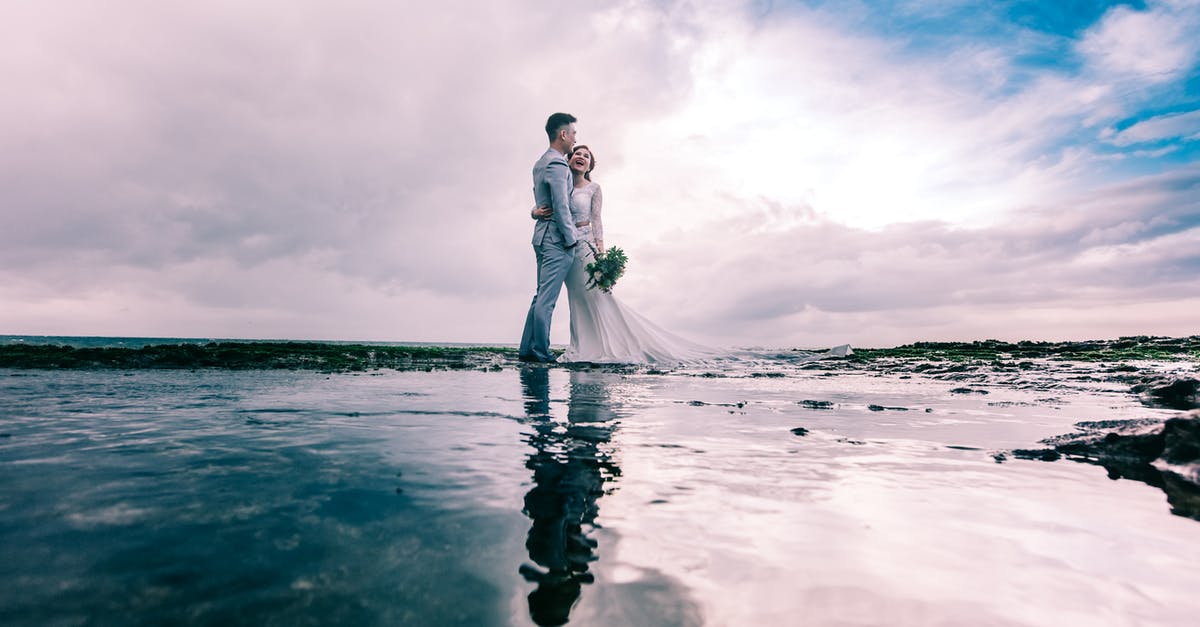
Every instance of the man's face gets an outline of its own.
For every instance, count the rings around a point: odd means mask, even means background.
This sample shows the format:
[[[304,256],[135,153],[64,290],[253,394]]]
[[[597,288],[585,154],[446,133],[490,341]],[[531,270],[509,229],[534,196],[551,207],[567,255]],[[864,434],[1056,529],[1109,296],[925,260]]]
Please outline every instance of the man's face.
[[[573,148],[576,143],[576,129],[574,123],[570,123],[561,133],[567,145],[569,154],[571,148]]]

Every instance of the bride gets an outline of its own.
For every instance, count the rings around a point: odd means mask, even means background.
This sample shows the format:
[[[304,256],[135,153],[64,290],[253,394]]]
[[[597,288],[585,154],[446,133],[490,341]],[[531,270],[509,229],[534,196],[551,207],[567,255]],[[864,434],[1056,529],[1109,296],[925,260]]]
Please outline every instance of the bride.
[[[588,288],[586,266],[594,260],[595,254],[604,250],[602,218],[601,214],[603,199],[601,187],[590,179],[596,164],[593,152],[585,145],[574,146],[568,161],[574,183],[570,200],[571,216],[578,230],[581,243],[575,247],[575,257],[565,282],[570,309],[570,344],[558,362],[621,363],[675,363],[693,361],[717,356],[718,351],[694,343],[665,331],[617,300],[611,293]],[[535,208],[531,214],[534,219],[550,219],[550,208]]]

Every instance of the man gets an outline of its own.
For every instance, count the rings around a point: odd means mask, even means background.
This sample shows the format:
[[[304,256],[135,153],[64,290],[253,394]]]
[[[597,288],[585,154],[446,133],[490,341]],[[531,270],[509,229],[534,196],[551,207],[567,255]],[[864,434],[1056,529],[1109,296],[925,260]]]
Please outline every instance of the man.
[[[522,361],[553,362],[554,358],[549,349],[549,337],[552,313],[569,270],[574,260],[574,248],[578,243],[578,234],[570,213],[569,203],[572,178],[566,159],[576,141],[575,116],[565,113],[554,113],[547,119],[546,128],[550,147],[535,164],[533,170],[535,206],[552,208],[550,220],[536,220],[532,242],[537,260],[537,289],[528,313],[518,356]]]

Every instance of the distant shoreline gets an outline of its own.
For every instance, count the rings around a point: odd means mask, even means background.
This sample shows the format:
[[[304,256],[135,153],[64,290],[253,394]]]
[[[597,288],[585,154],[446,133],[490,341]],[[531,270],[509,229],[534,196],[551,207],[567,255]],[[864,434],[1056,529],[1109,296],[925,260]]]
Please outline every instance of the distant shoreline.
[[[71,346],[77,348],[97,347],[116,348],[138,348],[155,345],[204,345],[212,343],[231,344],[274,344],[291,343],[345,345],[436,347],[475,348],[480,347],[517,348],[517,343],[392,341],[374,341],[310,339],[262,338],[182,337],[89,336],[29,335],[12,335],[0,334],[0,346],[17,344],[32,345],[50,345]]]

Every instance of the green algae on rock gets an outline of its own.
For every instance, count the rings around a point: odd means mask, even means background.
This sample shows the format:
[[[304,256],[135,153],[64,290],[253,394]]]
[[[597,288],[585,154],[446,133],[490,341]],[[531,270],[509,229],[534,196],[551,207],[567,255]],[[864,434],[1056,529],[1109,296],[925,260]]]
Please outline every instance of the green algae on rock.
[[[1181,338],[1150,336],[1138,336],[1122,337],[1115,340],[1097,340],[1056,342],[1022,341],[1014,343],[992,340],[965,342],[917,342],[892,348],[873,349],[857,348],[850,360],[868,361],[879,358],[917,358],[956,361],[981,360],[1019,368],[1026,367],[1020,363],[1008,364],[1004,361],[1045,358],[1079,361],[1109,361],[1181,359],[1200,361],[1200,334]]]

